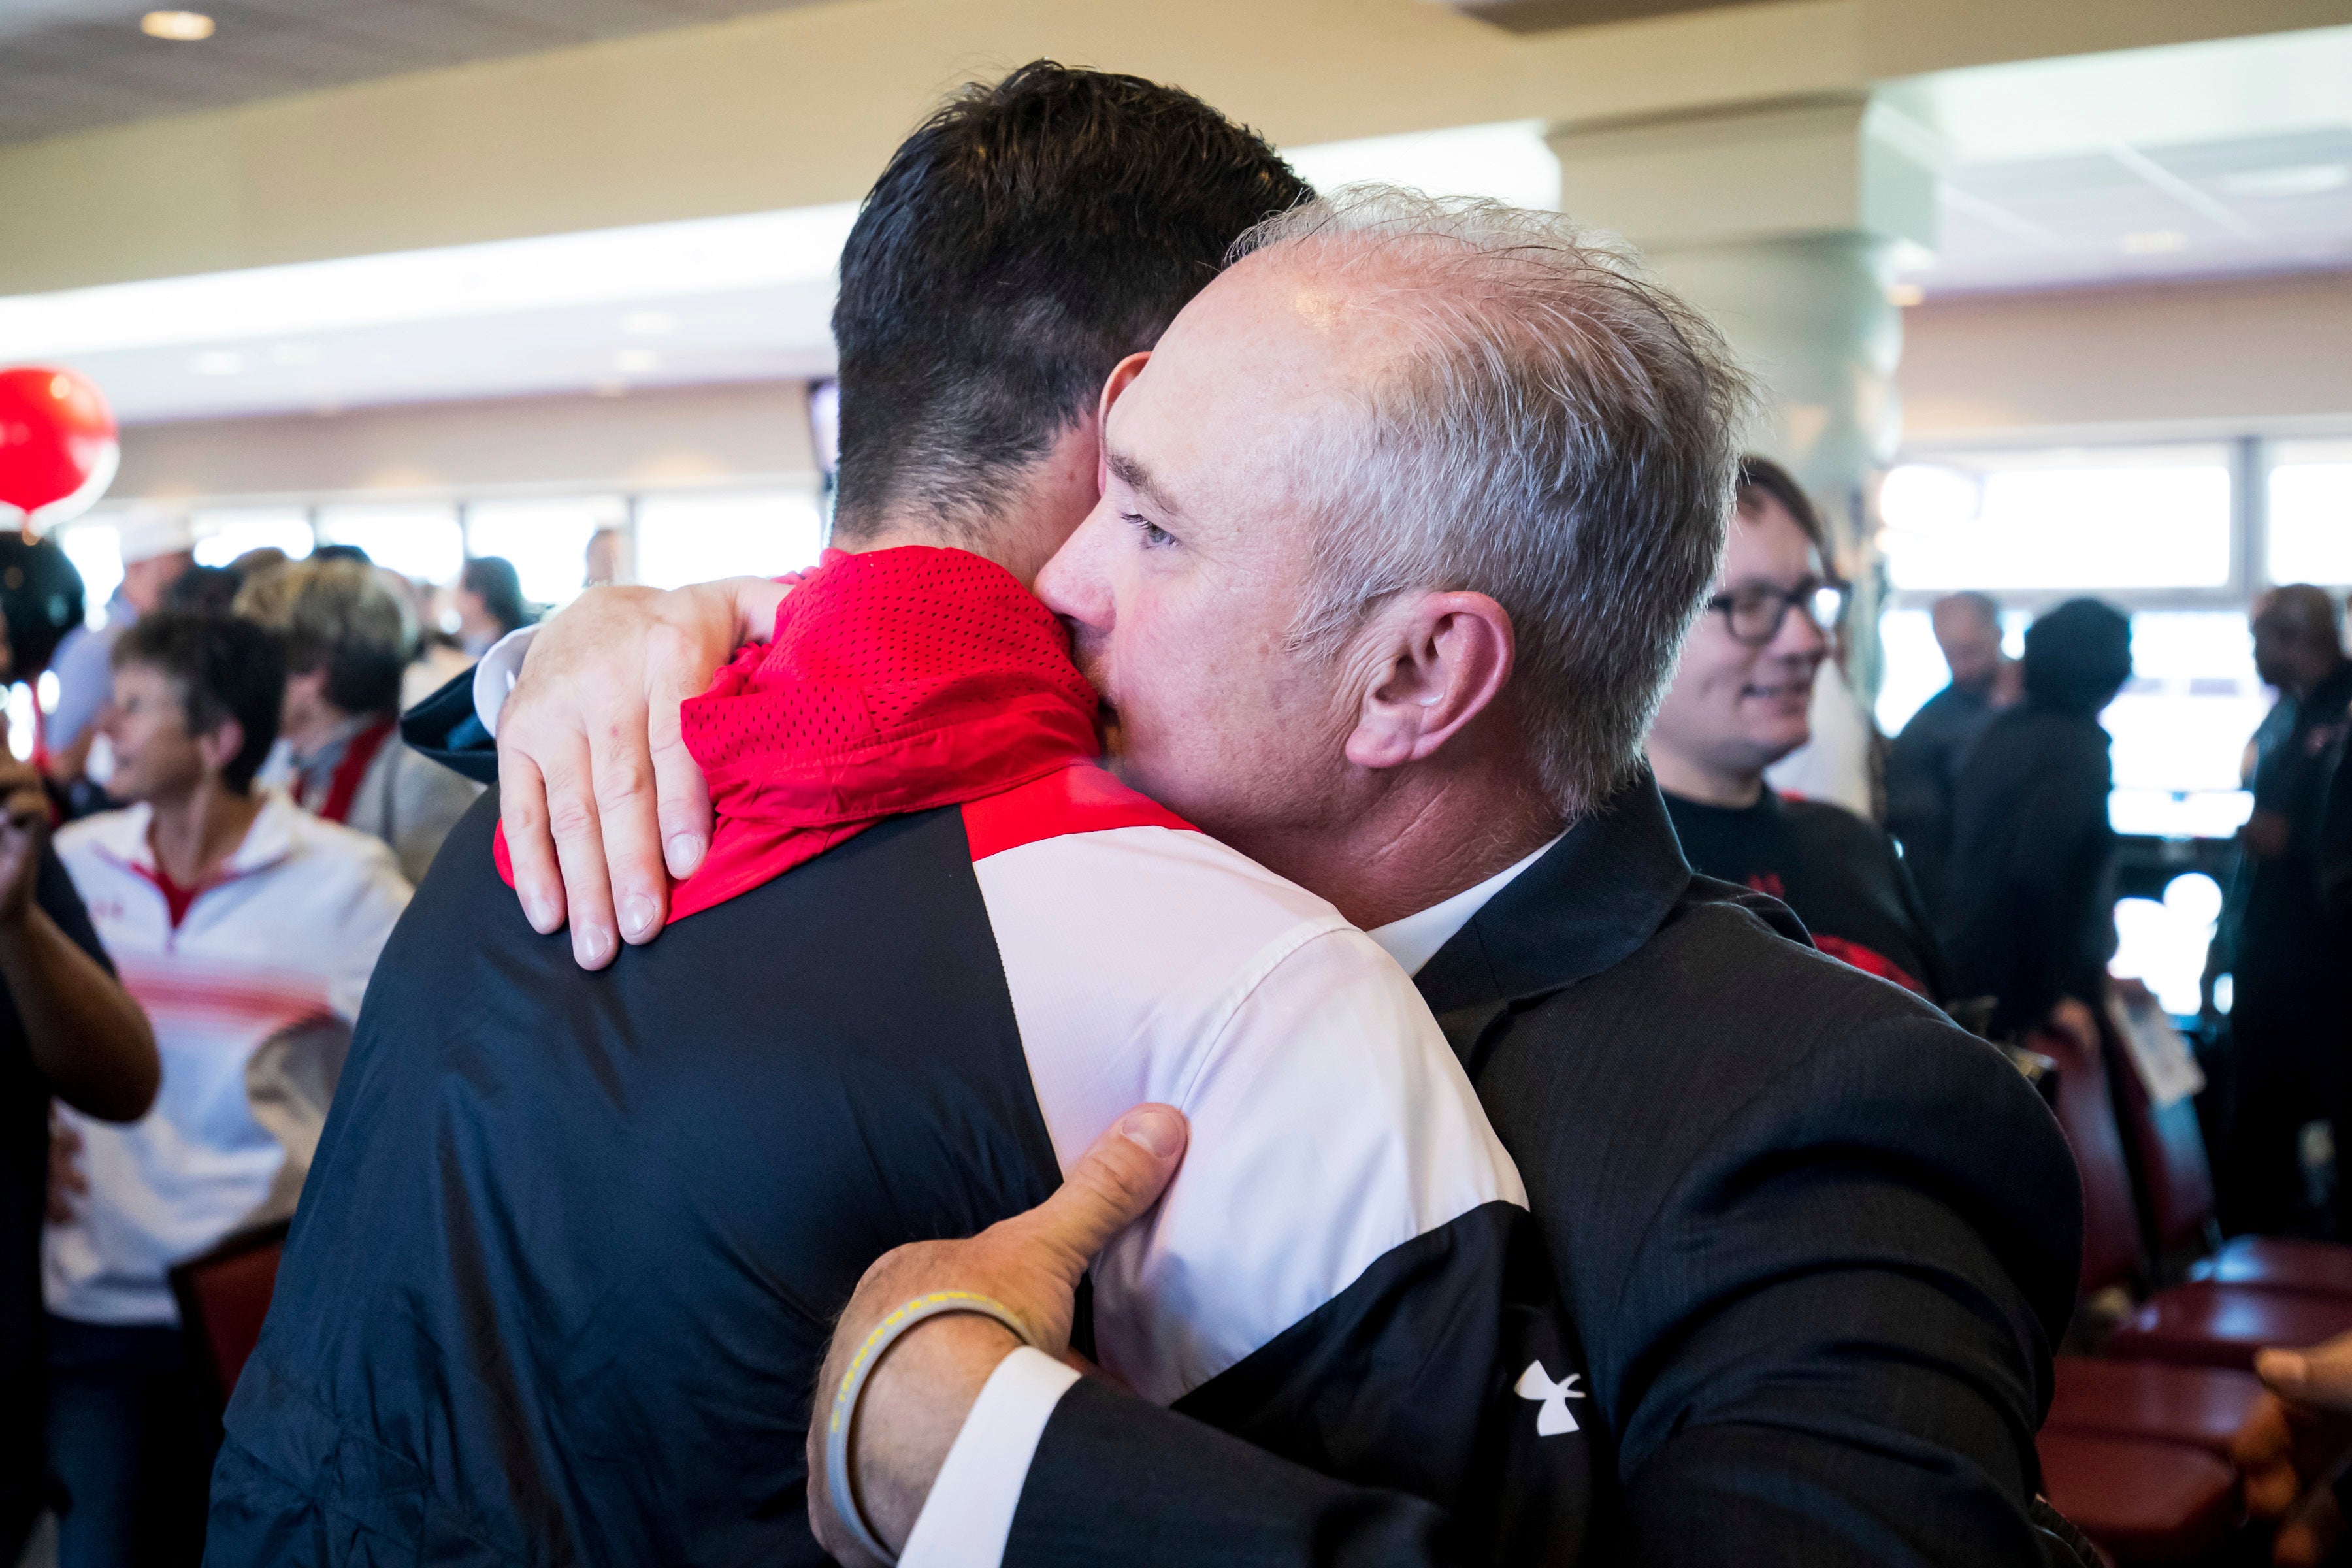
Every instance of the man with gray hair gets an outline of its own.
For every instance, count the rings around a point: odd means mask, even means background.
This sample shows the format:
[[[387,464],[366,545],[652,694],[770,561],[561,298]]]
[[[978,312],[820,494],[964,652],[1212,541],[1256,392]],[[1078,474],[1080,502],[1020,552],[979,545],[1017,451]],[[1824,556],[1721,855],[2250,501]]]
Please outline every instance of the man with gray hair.
[[[1640,739],[1722,546],[1742,384],[1702,320],[1555,216],[1364,191],[1276,217],[1178,318],[1104,419],[1101,500],[1038,577],[1038,594],[1070,628],[1123,778],[1233,847],[1329,900],[1414,976],[1520,1170],[1587,1352],[1587,1381],[1531,1366],[1517,1385],[1539,1432],[1598,1424],[1614,1459],[1602,1548],[1655,1563],[2017,1563],[2067,1555],[2035,1522],[2033,1434],[2049,1394],[2050,1352],[2070,1312],[2081,1228],[2070,1159],[2047,1111],[2004,1060],[1913,996],[1809,951],[1783,909],[1690,874],[1640,757]],[[965,1560],[963,1520],[1013,1512],[1003,1561],[1464,1562],[1459,1526],[1419,1497],[1333,1482],[1176,1413],[1055,1372],[1051,1354],[979,1318],[950,1315],[915,1327],[878,1365],[846,1450],[866,1518],[907,1561]],[[571,918],[605,921],[603,843],[627,899],[653,824],[692,834],[692,801],[655,798],[630,703],[698,675],[671,649],[725,641],[747,588],[614,604],[541,631],[499,731],[517,780],[502,815],[546,870],[524,899],[562,900],[553,868],[596,867],[569,889]],[[829,1371],[912,1292],[971,1288],[1065,1323],[1076,1267],[1100,1226],[996,1231],[886,1258],[843,1321]],[[1115,1188],[1138,1213],[1169,1173],[1133,1155]],[[823,1540],[861,1562],[838,1514],[818,1513]]]
[[[1913,879],[1932,916],[1940,922],[1950,920],[1948,867],[1953,829],[1953,789],[1969,752],[2002,710],[2014,706],[2022,695],[2021,667],[2003,654],[1998,604],[1983,593],[1969,591],[1943,595],[1931,607],[1932,631],[1949,669],[1950,681],[1916,713],[1892,742],[1885,767],[1886,826],[1901,842]]]

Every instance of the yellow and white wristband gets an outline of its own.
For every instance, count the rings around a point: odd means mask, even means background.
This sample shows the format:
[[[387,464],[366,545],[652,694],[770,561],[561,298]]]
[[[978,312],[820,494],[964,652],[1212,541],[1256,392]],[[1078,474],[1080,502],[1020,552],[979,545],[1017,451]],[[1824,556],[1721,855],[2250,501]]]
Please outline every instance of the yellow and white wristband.
[[[861,1344],[845,1372],[829,1416],[826,1442],[827,1487],[835,1512],[866,1550],[885,1563],[897,1563],[898,1555],[885,1545],[869,1526],[857,1501],[852,1479],[850,1437],[856,1407],[869,1376],[887,1349],[907,1331],[926,1319],[954,1313],[970,1313],[994,1319],[1027,1346],[1036,1344],[1027,1329],[1007,1306],[985,1295],[965,1290],[943,1290],[915,1298],[885,1315]]]

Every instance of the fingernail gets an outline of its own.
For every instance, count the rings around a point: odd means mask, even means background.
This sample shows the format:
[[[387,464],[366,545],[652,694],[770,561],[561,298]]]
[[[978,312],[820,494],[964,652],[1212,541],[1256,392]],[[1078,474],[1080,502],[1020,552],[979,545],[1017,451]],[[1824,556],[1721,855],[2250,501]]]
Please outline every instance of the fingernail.
[[[525,910],[528,921],[540,934],[550,934],[556,927],[556,910],[551,901],[541,897],[526,898]]]
[[[2308,1369],[2306,1359],[2301,1353],[2286,1351],[2265,1351],[2260,1357],[2262,1372],[2277,1380],[2298,1382],[2305,1378]]]
[[[1182,1145],[1182,1131],[1180,1120],[1173,1111],[1155,1108],[1133,1110],[1120,1123],[1120,1132],[1130,1142],[1143,1148],[1156,1159],[1166,1159],[1176,1153]]]
[[[642,937],[652,926],[656,915],[656,902],[645,894],[630,894],[623,900],[619,914],[622,929],[630,938]]]
[[[575,956],[584,966],[596,967],[607,962],[615,949],[612,933],[600,926],[583,927],[574,924]]]
[[[667,842],[668,859],[672,874],[681,879],[691,874],[699,864],[706,851],[706,846],[700,835],[682,833],[673,836]]]

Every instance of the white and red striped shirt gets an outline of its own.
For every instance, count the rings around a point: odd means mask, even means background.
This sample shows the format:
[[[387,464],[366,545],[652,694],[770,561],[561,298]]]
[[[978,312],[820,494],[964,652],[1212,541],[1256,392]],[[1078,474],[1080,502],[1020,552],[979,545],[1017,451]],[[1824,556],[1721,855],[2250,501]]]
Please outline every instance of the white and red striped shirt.
[[[144,805],[89,818],[61,829],[56,846],[125,985],[151,1018],[163,1065],[159,1096],[146,1118],[124,1127],[60,1110],[80,1136],[89,1189],[70,1222],[49,1226],[45,1244],[45,1293],[49,1311],[85,1321],[168,1324],[176,1317],[164,1273],[239,1227],[289,1212],[311,1157],[369,974],[411,891],[387,849],[375,838],[314,818],[270,790],[244,842],[207,883],[190,891],[173,888],[159,869],[148,837],[152,811]]]

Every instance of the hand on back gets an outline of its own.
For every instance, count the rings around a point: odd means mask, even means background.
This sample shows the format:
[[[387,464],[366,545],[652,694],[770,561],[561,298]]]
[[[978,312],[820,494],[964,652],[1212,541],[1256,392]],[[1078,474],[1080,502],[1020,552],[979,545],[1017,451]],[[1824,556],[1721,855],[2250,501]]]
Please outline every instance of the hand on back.
[[[501,817],[519,897],[533,929],[550,933],[570,923],[576,962],[593,971],[612,963],[621,941],[641,945],[657,934],[667,916],[670,880],[690,875],[709,848],[714,821],[703,776],[681,738],[679,710],[745,643],[767,640],[787,587],[761,578],[737,578],[671,591],[627,587],[592,588],[538,632],[498,723]]]

